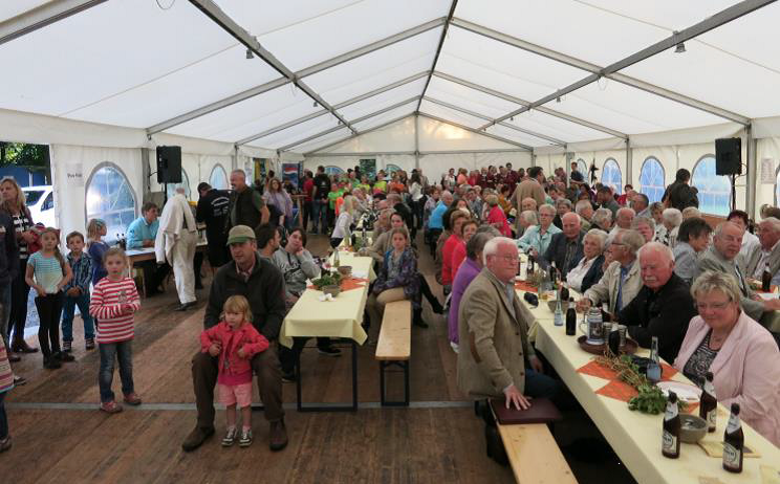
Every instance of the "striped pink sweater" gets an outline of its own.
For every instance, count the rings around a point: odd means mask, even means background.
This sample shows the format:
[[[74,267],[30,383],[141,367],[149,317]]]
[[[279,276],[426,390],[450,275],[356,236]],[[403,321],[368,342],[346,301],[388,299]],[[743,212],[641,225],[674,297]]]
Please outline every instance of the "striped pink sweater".
[[[97,343],[115,343],[129,340],[134,337],[134,314],[140,307],[140,299],[133,279],[127,277],[115,282],[106,277],[100,280],[94,288],[90,302],[90,313],[97,321]]]

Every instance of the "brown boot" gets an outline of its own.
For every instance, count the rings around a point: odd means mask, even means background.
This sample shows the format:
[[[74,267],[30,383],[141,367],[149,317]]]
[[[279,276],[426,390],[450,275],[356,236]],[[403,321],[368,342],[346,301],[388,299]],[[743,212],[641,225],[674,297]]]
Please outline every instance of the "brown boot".
[[[213,427],[203,429],[197,425],[194,430],[189,434],[182,444],[182,449],[186,452],[190,452],[196,449],[206,441],[209,437],[213,435],[215,431]]]
[[[273,451],[278,451],[284,449],[288,443],[288,438],[283,418],[277,421],[270,422],[270,449]]]

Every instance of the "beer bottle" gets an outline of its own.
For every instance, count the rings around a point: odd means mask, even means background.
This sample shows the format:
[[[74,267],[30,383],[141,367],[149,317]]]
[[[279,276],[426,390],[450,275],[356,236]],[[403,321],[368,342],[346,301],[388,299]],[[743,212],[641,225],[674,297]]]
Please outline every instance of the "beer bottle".
[[[554,314],[554,326],[564,326],[562,307],[562,301],[560,297],[557,300],[555,309]]]
[[[333,266],[336,268],[340,267],[340,257],[338,248],[337,246],[334,250],[334,259]]]
[[[681,425],[678,408],[677,397],[675,393],[670,391],[663,423],[662,450],[662,454],[668,458],[678,458],[680,454],[680,442],[679,437]]]
[[[570,295],[570,294],[569,290],[566,284],[562,282],[561,286],[561,299],[564,300],[568,300]]]
[[[651,342],[651,348],[650,361],[647,366],[646,375],[648,379],[651,383],[656,383],[661,380],[662,372],[659,359],[658,350],[658,337],[653,336]]]
[[[528,257],[527,266],[527,272],[526,270],[527,277],[529,277],[533,275],[535,270],[534,265],[534,259],[533,255],[529,255]]]
[[[724,437],[723,464],[724,469],[730,472],[737,473],[742,472],[743,462],[743,456],[744,436],[739,417],[740,408],[738,403],[733,403],[731,407],[731,413],[725,433]]]
[[[762,274],[762,292],[770,292],[771,288],[772,274],[769,267],[769,263],[767,260],[764,270]]]
[[[708,423],[708,432],[715,432],[716,428],[717,402],[713,382],[713,373],[708,371],[705,376],[700,402],[699,411],[699,416]]]
[[[576,334],[577,320],[574,298],[569,298],[569,304],[566,315],[566,335],[572,336]]]

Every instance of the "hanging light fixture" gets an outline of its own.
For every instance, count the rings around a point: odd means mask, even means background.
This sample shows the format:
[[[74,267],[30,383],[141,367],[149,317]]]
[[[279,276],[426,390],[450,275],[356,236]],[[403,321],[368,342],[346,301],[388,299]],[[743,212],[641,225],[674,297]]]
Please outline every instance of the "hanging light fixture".
[[[675,50],[674,52],[678,54],[687,52],[685,47],[684,42],[679,42],[681,43],[676,44]],[[675,37],[678,33],[678,31],[674,31],[674,32]]]
[[[254,55],[251,49],[247,48],[246,51],[246,59],[249,60],[254,58]]]

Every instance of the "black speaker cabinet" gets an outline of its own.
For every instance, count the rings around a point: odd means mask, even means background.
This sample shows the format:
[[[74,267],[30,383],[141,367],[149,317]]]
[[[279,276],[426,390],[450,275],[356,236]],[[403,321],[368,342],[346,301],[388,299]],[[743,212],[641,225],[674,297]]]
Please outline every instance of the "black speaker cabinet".
[[[716,139],[716,175],[742,175],[741,145],[741,138],[723,138],[721,139]]]
[[[181,154],[181,146],[159,146],[156,148],[157,164],[157,182],[161,184],[164,183],[182,183]]]

